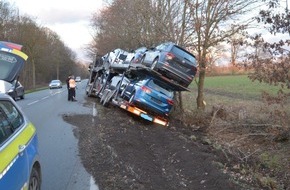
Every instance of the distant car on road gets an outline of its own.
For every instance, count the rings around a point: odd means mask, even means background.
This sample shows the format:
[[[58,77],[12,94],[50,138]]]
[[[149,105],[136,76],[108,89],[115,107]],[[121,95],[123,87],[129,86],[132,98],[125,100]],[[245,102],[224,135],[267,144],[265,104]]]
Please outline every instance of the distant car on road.
[[[81,82],[81,77],[79,76],[78,75],[75,79],[76,82]]]
[[[168,78],[173,80],[177,82],[181,85],[187,88],[192,81],[197,71],[197,65],[195,56],[186,50],[172,42],[167,42],[159,45],[154,48],[152,48],[145,52],[144,56],[142,57],[141,64],[151,68],[153,70],[157,71]]]
[[[59,80],[52,80],[49,84],[49,88],[52,89],[58,88],[62,88],[62,82]]]

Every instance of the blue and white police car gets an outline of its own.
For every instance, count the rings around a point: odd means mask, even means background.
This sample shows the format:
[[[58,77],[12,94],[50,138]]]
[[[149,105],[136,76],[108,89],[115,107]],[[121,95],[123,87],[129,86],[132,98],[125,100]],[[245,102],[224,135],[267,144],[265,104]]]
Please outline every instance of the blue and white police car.
[[[41,167],[39,159],[38,144],[36,129],[32,123],[28,119],[13,99],[8,95],[4,93],[0,93],[0,190],[39,190],[41,187]],[[14,43],[0,41],[0,81],[10,82],[10,83],[18,79],[19,73],[22,69],[28,57],[26,54],[21,51],[22,46]]]

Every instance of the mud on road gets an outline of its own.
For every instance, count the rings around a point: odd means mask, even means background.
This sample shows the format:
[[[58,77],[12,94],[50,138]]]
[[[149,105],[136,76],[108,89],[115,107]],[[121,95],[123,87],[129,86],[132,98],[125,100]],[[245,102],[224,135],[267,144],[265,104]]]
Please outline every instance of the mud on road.
[[[232,180],[227,174],[223,173],[221,166],[225,165],[226,160],[223,154],[212,147],[203,140],[204,137],[202,132],[185,126],[177,120],[171,119],[170,124],[167,128],[147,122],[121,109],[112,106],[105,108],[96,102],[98,113],[96,117],[89,115],[69,115],[63,116],[64,120],[76,127],[75,134],[79,140],[79,149],[82,162],[87,171],[94,177],[101,190],[126,190],[130,189],[147,190],[161,190],[165,189],[169,190],[220,189],[243,189],[241,185]],[[95,98],[86,98],[86,102],[85,106],[97,101]]]

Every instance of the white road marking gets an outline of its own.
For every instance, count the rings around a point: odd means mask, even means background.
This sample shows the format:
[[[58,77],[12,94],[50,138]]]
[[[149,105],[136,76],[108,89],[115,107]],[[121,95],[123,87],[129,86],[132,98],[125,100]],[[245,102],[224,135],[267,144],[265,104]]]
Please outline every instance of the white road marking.
[[[40,101],[39,100],[35,100],[37,101],[34,101],[26,105],[31,105],[36,103]]]
[[[64,90],[60,91],[58,91],[51,93],[50,92],[50,96],[44,96],[46,97],[41,98],[41,100],[45,100],[46,99],[50,97],[51,96],[53,96],[57,94],[62,93]],[[40,101],[40,100],[35,100],[37,101],[34,101],[30,103],[26,104],[29,106],[34,104]]]
[[[49,96],[45,96],[47,97],[43,97],[42,100],[49,98]]]
[[[93,115],[94,117],[97,116],[97,112],[96,105],[97,104],[93,103]]]

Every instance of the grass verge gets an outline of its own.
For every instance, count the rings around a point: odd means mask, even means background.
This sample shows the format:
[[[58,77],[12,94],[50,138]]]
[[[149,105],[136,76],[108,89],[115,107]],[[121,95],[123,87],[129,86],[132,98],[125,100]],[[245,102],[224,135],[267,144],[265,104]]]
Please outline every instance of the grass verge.
[[[285,104],[271,103],[263,101],[261,95],[263,91],[275,96],[280,87],[251,81],[247,76],[242,75],[240,76],[229,76],[207,77],[205,81],[204,94],[206,105],[205,113],[202,115],[196,111],[196,106],[197,88],[195,82],[190,85],[191,92],[182,92],[186,113],[184,119],[189,126],[197,126],[202,127],[206,134],[211,140],[215,147],[220,147],[224,153],[226,158],[229,154],[234,159],[227,159],[229,163],[224,163],[223,171],[232,175],[235,180],[243,180],[249,183],[253,183],[258,184],[260,188],[273,189],[290,189],[290,128],[289,130],[290,122],[290,106],[289,99]],[[285,91],[290,93],[290,90]]]

